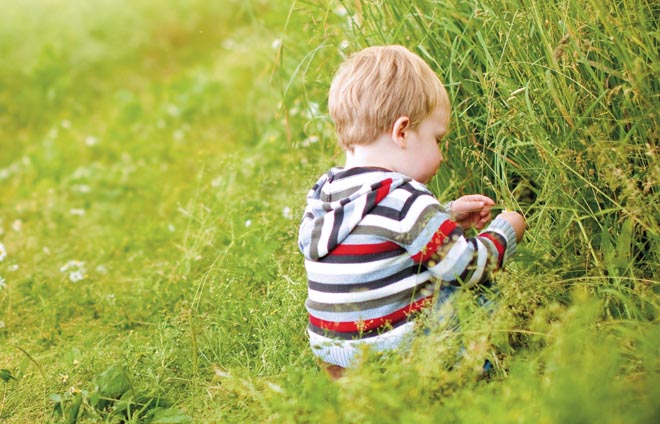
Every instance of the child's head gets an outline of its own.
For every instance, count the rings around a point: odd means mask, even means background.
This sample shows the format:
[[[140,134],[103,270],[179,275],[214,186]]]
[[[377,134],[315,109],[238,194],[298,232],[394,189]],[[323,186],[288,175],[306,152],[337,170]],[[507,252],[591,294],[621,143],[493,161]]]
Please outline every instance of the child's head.
[[[407,116],[413,129],[438,108],[449,116],[450,112],[449,98],[440,80],[424,60],[404,47],[397,45],[370,47],[356,53],[341,65],[334,78],[329,93],[329,111],[335,125],[340,145],[346,150],[352,150],[352,146],[371,143],[383,134],[391,131],[394,123],[399,117]]]

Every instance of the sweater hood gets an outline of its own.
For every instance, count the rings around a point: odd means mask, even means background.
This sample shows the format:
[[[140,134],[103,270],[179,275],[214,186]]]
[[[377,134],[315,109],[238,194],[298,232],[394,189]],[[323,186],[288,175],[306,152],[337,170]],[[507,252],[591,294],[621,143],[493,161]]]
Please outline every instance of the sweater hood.
[[[298,244],[301,251],[307,260],[319,260],[337,247],[384,198],[397,188],[410,181],[410,178],[398,173],[378,168],[352,168],[347,170],[338,167],[331,169],[319,179],[308,193],[306,206],[299,232]]]

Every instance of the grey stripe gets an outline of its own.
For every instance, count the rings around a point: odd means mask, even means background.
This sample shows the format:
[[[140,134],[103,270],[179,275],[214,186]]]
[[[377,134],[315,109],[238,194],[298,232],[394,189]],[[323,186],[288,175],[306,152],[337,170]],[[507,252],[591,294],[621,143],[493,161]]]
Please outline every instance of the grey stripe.
[[[368,282],[365,278],[365,274],[355,273],[355,268],[360,265],[364,266],[369,264],[367,261],[360,264],[324,264],[317,262],[305,260],[305,264],[308,275],[308,279],[316,282],[330,284],[355,284]],[[369,280],[383,279],[389,277],[415,264],[409,255],[403,254],[389,260],[387,266],[375,270],[368,275]],[[341,273],[334,275],[319,272],[315,272],[315,268],[324,269],[319,264],[325,267],[330,266],[334,269],[341,270],[342,266],[346,269],[345,273]]]
[[[403,244],[400,240],[401,236],[400,232],[389,229],[383,227],[371,226],[359,225],[353,230],[352,234],[356,235],[360,235],[376,237],[380,237],[384,239],[393,241],[397,243]]]
[[[317,318],[329,321],[340,322],[366,320],[379,318],[401,309],[417,301],[433,294],[432,288],[419,288],[419,286],[417,291],[411,290],[381,299],[355,304],[329,305],[308,300],[305,304],[307,311],[312,315]],[[349,307],[353,305],[353,310]]]
[[[308,310],[312,310],[324,312],[351,312],[372,309],[380,307],[386,304],[392,303],[404,300],[411,301],[414,292],[419,289],[419,287],[429,283],[425,282],[415,287],[386,297],[385,297],[364,302],[341,304],[327,304],[321,303],[308,299],[305,304]]]

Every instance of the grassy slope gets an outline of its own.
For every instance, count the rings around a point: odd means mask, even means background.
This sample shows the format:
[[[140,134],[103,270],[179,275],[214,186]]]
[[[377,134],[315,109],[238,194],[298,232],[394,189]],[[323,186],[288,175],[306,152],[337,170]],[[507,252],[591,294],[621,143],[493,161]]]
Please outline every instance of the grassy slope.
[[[197,422],[333,422],[536,421],[653,421],[657,418],[658,326],[654,277],[658,256],[632,261],[640,226],[657,248],[657,210],[643,207],[657,198],[657,165],[644,156],[644,138],[651,156],[658,154],[654,88],[631,70],[658,76],[649,44],[658,32],[609,40],[607,26],[589,26],[589,17],[605,10],[585,1],[541,9],[505,2],[491,8],[475,3],[388,2],[386,7],[370,8],[367,3],[349,3],[347,15],[337,2],[326,8],[300,2],[293,10],[258,1],[217,4],[200,0],[163,9],[157,1],[99,2],[25,2],[0,17],[0,240],[9,252],[0,269],[6,285],[0,292],[0,366],[18,378],[1,384],[0,417],[10,423],[47,421],[58,398],[69,415],[78,395],[81,421],[118,420],[112,409],[102,410],[95,398],[107,367],[119,363],[132,389],[125,396],[132,420],[153,417],[140,409],[139,396],[165,396],[174,406],[164,411],[184,422],[190,416]],[[322,105],[331,72],[342,57],[336,53],[379,42],[402,42],[435,59],[458,104],[454,127],[455,152],[432,188],[442,196],[480,189],[527,210],[533,227],[515,265],[499,278],[501,307],[487,319],[468,294],[462,301],[462,334],[426,337],[407,355],[370,361],[339,384],[331,384],[316,369],[304,339],[304,275],[295,244],[297,218],[308,184],[337,157],[330,125],[311,102]],[[613,187],[609,171],[618,170],[651,186],[647,191],[633,185]],[[498,364],[493,383],[478,380],[476,371],[485,356]],[[61,268],[71,260],[84,261],[84,280],[73,283]],[[577,62],[551,63],[564,31],[573,35],[563,47]],[[630,21],[634,7],[645,11],[643,2],[632,3],[617,19]],[[515,189],[529,183],[536,199],[522,198]],[[364,25],[358,30],[345,26],[353,12]],[[461,344],[471,347],[458,365],[456,359]],[[442,184],[454,175],[463,175],[463,184]],[[545,23],[561,16],[564,30]],[[562,109],[575,116],[572,126],[563,116]],[[585,67],[607,58],[612,64]],[[275,38],[283,40],[282,48],[272,49]],[[638,124],[630,128],[617,113]],[[638,158],[633,166],[624,166],[628,157]],[[282,113],[279,108],[281,90],[285,91]],[[288,18],[286,34],[278,34]]]
[[[124,363],[138,390],[164,394],[195,416],[201,406],[191,400],[213,375],[211,364],[227,367],[240,366],[258,374],[272,371],[268,355],[288,355],[258,343],[264,324],[260,311],[277,312],[278,300],[261,301],[269,286],[285,280],[272,280],[281,247],[286,242],[291,250],[292,221],[283,218],[283,207],[294,209],[304,191],[289,174],[297,171],[287,161],[262,146],[276,137],[266,130],[277,108],[268,85],[273,61],[272,34],[265,32],[266,19],[282,19],[287,12],[262,3],[233,2],[222,6],[199,2],[162,9],[159,2],[100,2],[91,7],[80,1],[57,4],[30,1],[3,16],[2,50],[6,52],[1,67],[3,121],[0,160],[2,174],[1,240],[8,252],[0,273],[7,285],[0,293],[2,323],[0,361],[20,380],[3,386],[0,415],[10,422],[38,421],[52,412],[51,393],[67,396],[71,388],[93,391],[96,379],[111,363]],[[294,301],[278,314],[282,328],[302,319],[299,290]],[[84,280],[74,283],[61,269],[70,261],[84,261]]]

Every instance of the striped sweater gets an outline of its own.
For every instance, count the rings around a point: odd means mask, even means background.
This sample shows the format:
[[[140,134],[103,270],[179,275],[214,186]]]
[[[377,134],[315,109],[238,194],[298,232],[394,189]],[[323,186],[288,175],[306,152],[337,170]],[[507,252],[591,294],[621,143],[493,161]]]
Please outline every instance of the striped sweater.
[[[488,278],[490,272],[500,268],[516,247],[514,230],[504,219],[496,218],[478,237],[466,238],[462,228],[452,221],[448,212],[424,185],[401,174],[378,168],[333,168],[319,179],[307,196],[307,204],[299,231],[299,247],[304,256],[308,280],[308,295],[306,306],[309,316],[308,331],[313,352],[323,361],[345,367],[351,365],[363,344],[380,351],[397,347],[408,338],[414,326],[413,316],[432,302],[436,284],[470,287]]]

